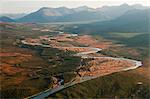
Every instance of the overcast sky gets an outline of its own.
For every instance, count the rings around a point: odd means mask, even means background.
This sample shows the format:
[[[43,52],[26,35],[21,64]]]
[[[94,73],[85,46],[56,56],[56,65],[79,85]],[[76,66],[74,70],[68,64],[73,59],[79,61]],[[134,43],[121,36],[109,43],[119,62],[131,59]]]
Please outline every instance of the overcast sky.
[[[1,15],[3,13],[29,13],[37,10],[42,7],[59,7],[64,6],[69,8],[73,8],[81,6],[87,6],[95,8],[100,7],[105,5],[109,6],[116,5],[120,5],[124,3],[126,3],[130,5],[137,4],[141,4],[146,6],[150,6],[150,0],[1,0],[0,3],[0,11]]]

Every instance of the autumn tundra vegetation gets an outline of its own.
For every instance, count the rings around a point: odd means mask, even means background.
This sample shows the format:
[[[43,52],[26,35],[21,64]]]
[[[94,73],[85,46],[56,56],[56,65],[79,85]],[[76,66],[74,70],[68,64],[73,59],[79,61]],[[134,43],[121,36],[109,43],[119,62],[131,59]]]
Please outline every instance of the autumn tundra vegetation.
[[[136,40],[140,39],[139,34],[126,37],[123,37],[126,35],[121,35],[118,33],[114,33],[122,38],[122,40],[118,39],[117,36],[115,37],[108,33],[110,36],[96,34],[93,35],[89,34],[83,34],[79,32],[80,34],[72,36],[71,32],[67,32],[60,34],[59,28],[63,27],[59,25],[46,25],[30,23],[23,24],[11,23],[0,23],[2,29],[0,33],[1,37],[0,41],[1,43],[0,53],[1,67],[0,77],[2,85],[0,90],[2,98],[24,98],[43,91],[49,88],[54,88],[58,86],[58,84],[62,84],[70,82],[73,79],[78,76],[89,76],[102,75],[95,79],[84,82],[65,89],[54,94],[49,96],[48,98],[87,98],[85,97],[96,98],[107,97],[111,98],[116,97],[135,98],[147,98],[150,96],[149,91],[149,65],[148,50],[147,46],[142,45],[142,42],[139,42],[136,46],[131,46],[132,43],[134,44],[135,42],[131,42],[131,38]],[[119,71],[119,69],[133,65],[133,63],[128,61],[108,59],[102,58],[97,59],[87,58],[83,59],[80,57],[75,55],[76,53],[89,51],[88,47],[94,47],[104,49],[96,53],[89,54],[89,56],[101,56],[103,57],[108,56],[113,57],[120,58],[122,57],[140,61],[143,63],[142,67],[130,71],[120,72],[115,73],[114,71]],[[43,47],[35,44],[37,43],[42,44],[49,47]],[[25,41],[32,44],[25,44],[21,41]],[[145,41],[144,37],[141,38]],[[127,44],[127,39],[129,40]]]

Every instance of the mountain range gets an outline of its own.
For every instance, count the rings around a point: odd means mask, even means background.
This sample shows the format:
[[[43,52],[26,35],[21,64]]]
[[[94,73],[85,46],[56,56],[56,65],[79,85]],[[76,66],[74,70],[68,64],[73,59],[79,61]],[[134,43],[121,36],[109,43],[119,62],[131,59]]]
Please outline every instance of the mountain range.
[[[107,21],[98,22],[94,22],[89,24],[80,25],[76,25],[76,28],[72,27],[74,28],[69,27],[69,31],[71,31],[77,33],[94,33],[92,34],[97,33],[95,34],[99,33],[114,32],[147,32],[147,34],[150,30],[150,9],[142,9],[140,10],[131,10],[124,14],[114,19]]]
[[[26,15],[25,13],[3,13],[5,14],[0,14],[1,18],[3,16],[8,17],[12,19],[15,19],[20,18]]]
[[[16,21],[6,16],[2,16],[1,18],[0,16],[0,21],[3,22],[14,22]]]
[[[68,8],[64,7],[54,8],[45,7],[41,8],[38,10],[29,14],[27,14],[21,17],[14,19],[12,19],[8,17],[4,16],[0,18],[0,21],[5,22],[30,22],[41,23],[58,22],[75,22],[79,21],[83,22],[88,21],[95,21],[95,20],[99,21],[103,21],[112,20],[123,15],[128,12],[132,10],[132,11],[137,9],[140,10],[147,9],[147,7],[141,5],[135,4],[137,5],[134,5],[123,4],[119,6],[104,6],[100,8],[95,8],[97,9],[90,8],[86,6],[82,6],[77,8]]]

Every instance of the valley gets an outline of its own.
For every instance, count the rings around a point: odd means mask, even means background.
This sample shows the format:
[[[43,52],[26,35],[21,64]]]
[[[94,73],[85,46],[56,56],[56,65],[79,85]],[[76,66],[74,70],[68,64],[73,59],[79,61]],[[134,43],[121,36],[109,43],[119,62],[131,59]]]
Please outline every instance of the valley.
[[[143,64],[139,61],[132,60],[120,58],[120,59],[108,57],[92,57],[87,55],[91,53],[95,53],[101,50],[102,49],[96,49],[88,47],[74,47],[70,45],[70,47],[64,47],[65,45],[62,46],[57,43],[60,41],[69,41],[73,41],[73,38],[76,37],[76,36],[80,38],[80,36],[73,34],[75,35],[67,34],[61,34],[55,37],[49,37],[47,36],[41,37],[38,39],[27,39],[26,41],[22,41],[23,44],[28,45],[34,46],[51,47],[56,48],[68,51],[71,50],[71,51],[75,51],[80,52],[75,55],[80,56],[84,59],[88,60],[93,59],[87,63],[83,60],[80,62],[86,63],[84,64],[81,63],[81,65],[77,71],[77,74],[75,78],[70,82],[63,84],[64,85],[59,84],[55,86],[51,89],[45,91],[38,94],[33,95],[33,96],[27,98],[44,98],[48,96],[49,95],[53,94],[53,93],[73,85],[79,83],[95,78],[106,75],[116,72],[120,71],[124,71],[137,68],[138,67],[142,65]],[[47,39],[47,43],[46,45],[42,44],[43,40],[46,42]],[[92,40],[93,39],[89,36],[86,37],[88,37]],[[72,38],[72,40],[70,39],[66,39],[68,38]],[[47,44],[49,43],[50,45]],[[89,51],[86,50],[88,49]],[[60,40],[58,41],[56,40]],[[87,56],[85,56],[86,54]],[[63,78],[62,80],[64,80]],[[54,40],[56,41],[53,41]],[[124,66],[126,67],[123,67]]]
[[[100,8],[92,8],[85,6],[74,8],[61,7],[55,8],[44,7],[32,13],[24,14],[18,18],[12,19],[6,16],[0,17],[0,71],[1,86],[0,91],[2,99],[9,98],[20,99],[24,98],[33,99],[42,99],[65,98],[69,99],[74,98],[129,98],[146,99],[150,97],[150,91],[149,86],[150,82],[149,69],[149,45],[148,12],[149,8],[144,6],[123,4],[119,6],[104,6]]]

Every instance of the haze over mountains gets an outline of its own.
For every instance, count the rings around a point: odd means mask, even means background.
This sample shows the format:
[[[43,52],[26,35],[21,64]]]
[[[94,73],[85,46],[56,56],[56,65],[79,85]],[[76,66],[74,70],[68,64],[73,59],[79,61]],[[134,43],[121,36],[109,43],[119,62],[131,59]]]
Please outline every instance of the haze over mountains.
[[[129,11],[140,10],[146,9],[148,8],[141,5],[133,5],[131,6],[127,4],[123,4],[119,6],[104,6],[100,8],[95,8],[97,9],[90,8],[86,6],[82,6],[77,8],[74,8],[70,9],[65,7],[53,8],[44,7],[40,9],[39,10],[32,13],[26,15],[20,18],[12,19],[8,17],[2,17],[0,20],[3,22],[7,22],[8,19],[8,22],[34,22],[41,23],[58,22],[67,22],[86,21],[95,21],[95,20],[99,21],[103,21],[110,20],[114,19],[123,15]]]
[[[83,34],[84,32],[88,33],[92,32],[93,33],[98,33],[102,32],[100,33],[113,32],[148,32],[150,31],[149,26],[150,28],[150,20],[149,22],[150,18],[150,11],[149,9],[145,9],[143,10],[131,10],[119,17],[111,20],[109,21],[97,22],[89,23],[91,24],[78,25],[77,28],[72,28],[71,31],[74,31],[76,33],[82,32]]]
[[[14,22],[16,21],[8,17],[4,16],[2,16],[1,18],[0,16],[0,21],[3,22]]]
[[[1,17],[5,16],[6,17],[10,17],[8,18],[15,19],[20,18],[26,15],[26,13],[6,13],[4,14],[0,14]]]

